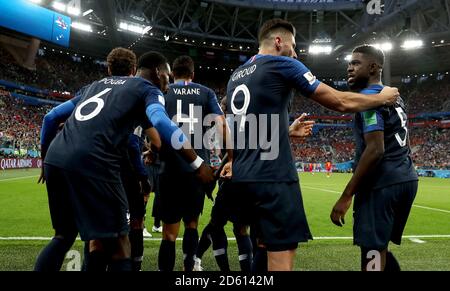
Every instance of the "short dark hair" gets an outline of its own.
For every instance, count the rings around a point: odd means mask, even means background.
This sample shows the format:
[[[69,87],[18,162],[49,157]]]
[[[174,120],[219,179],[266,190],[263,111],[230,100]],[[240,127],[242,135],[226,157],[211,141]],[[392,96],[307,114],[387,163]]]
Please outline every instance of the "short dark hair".
[[[154,69],[159,68],[164,65],[168,63],[168,62],[165,56],[158,52],[152,51],[148,51],[150,52],[145,53],[139,57],[138,62],[137,68],[140,69],[146,68],[147,69]]]
[[[260,44],[269,37],[271,33],[277,30],[283,30],[287,31],[291,33],[295,36],[296,32],[296,30],[292,23],[288,21],[279,18],[275,18],[267,21],[261,26],[258,37],[258,40]]]
[[[121,47],[117,47],[110,52],[107,57],[107,62],[110,73],[114,76],[127,76],[134,72],[133,71],[136,65],[136,56],[134,52],[130,50]]]
[[[377,48],[374,46],[366,44],[356,47],[353,51],[353,53],[359,53],[364,54],[371,57],[381,66],[383,66],[385,57],[383,52],[381,49]]]
[[[194,71],[194,62],[191,57],[184,55],[185,56],[180,56],[174,60],[172,69],[174,77],[178,77],[183,78],[183,77],[188,78],[191,76]]]

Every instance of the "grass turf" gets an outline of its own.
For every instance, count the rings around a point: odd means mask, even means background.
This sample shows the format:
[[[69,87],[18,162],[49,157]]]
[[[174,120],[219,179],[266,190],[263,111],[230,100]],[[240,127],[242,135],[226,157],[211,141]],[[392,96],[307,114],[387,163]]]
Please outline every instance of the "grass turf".
[[[37,255],[47,241],[27,239],[23,237],[50,237],[53,233],[49,216],[45,186],[36,184],[39,170],[12,170],[0,172],[0,204],[2,208],[0,215],[0,270],[31,270]],[[352,224],[351,213],[347,214],[347,224],[342,228],[335,227],[329,220],[330,211],[351,175],[345,174],[335,174],[330,178],[326,178],[325,174],[317,173],[315,175],[307,174],[300,174],[300,179],[306,212],[312,233],[317,239],[299,247],[295,265],[295,270],[359,270],[359,249],[352,245],[352,239],[330,239],[330,237],[351,237]],[[423,235],[450,235],[450,179],[421,178],[418,193],[404,235],[410,236],[417,235],[424,243],[417,243],[405,238],[401,247],[393,245],[391,248],[399,260],[404,270],[450,270],[450,237],[439,238],[419,237]],[[156,270],[159,240],[146,240],[143,270]],[[239,270],[235,240],[229,240],[230,265],[232,270]],[[203,265],[206,270],[218,270],[210,250],[203,257]],[[198,229],[202,230],[208,221],[212,204],[208,199],[205,203],[205,209]],[[181,242],[178,240],[176,270],[182,270],[181,253]],[[78,240],[72,249],[82,251],[82,244]],[[230,223],[226,228],[227,236],[233,238]],[[153,220],[149,217],[146,223],[147,229],[151,228]],[[151,210],[153,196],[147,209]],[[154,234],[154,238],[159,239],[161,234]]]

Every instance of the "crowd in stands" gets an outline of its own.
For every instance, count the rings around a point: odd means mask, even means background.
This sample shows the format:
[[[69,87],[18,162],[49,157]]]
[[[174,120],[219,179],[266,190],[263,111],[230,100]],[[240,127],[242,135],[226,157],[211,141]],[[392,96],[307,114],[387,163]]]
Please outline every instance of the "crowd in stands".
[[[340,163],[352,160],[354,155],[354,145],[352,132],[350,128],[342,128],[338,129],[334,128],[323,128],[306,140],[296,139],[291,139],[291,147],[295,157],[296,161],[300,161],[306,163],[324,163],[328,161],[333,161],[333,163]]]
[[[50,108],[50,106],[30,106],[26,105],[20,100],[13,97],[6,91],[0,89],[0,157],[26,157],[30,151],[39,151],[40,145],[40,129],[43,117]]]
[[[5,49],[0,47],[0,79],[48,90],[75,92],[84,85],[102,77],[107,73],[103,65],[95,63],[89,58],[73,60],[71,56],[57,52],[46,51],[44,56],[37,57],[35,70],[26,69],[18,65]],[[43,117],[52,106],[30,106],[11,96],[10,91],[0,88],[0,157],[10,157],[18,154],[6,153],[3,149],[11,149],[23,157],[23,149],[39,151],[39,135]],[[351,127],[343,127],[337,128],[327,127],[319,130],[311,137],[306,140],[292,140],[292,149],[296,161],[304,163],[323,163],[327,161],[334,163],[346,162],[353,159],[355,149]],[[435,127],[427,127],[421,128],[415,127],[410,129],[412,155],[416,165],[424,168],[443,169],[450,169],[450,135],[448,129],[439,129]],[[404,99],[408,106],[408,113],[434,112],[450,110],[450,77],[442,74],[440,80],[431,78],[412,81],[400,87]],[[309,99],[299,96],[291,101],[291,114],[296,117],[304,111],[312,115],[325,115],[340,116],[341,114],[327,110]],[[197,81],[213,88],[220,100],[226,93],[226,79],[216,83],[211,78],[207,80],[208,75],[199,73]],[[350,119],[335,121],[318,120],[317,122],[350,123]]]
[[[352,129],[348,128],[332,128],[322,129],[306,140],[294,139],[291,140],[292,150],[296,161],[304,163],[323,163],[330,161],[334,164],[353,160],[355,151]],[[450,130],[433,127],[410,127],[409,130],[412,156],[415,166],[425,169],[441,169],[450,170]]]
[[[0,79],[13,82],[20,85],[26,85],[51,91],[66,92],[74,93],[85,85],[100,78],[106,74],[106,68],[102,65],[94,63],[91,59],[81,58],[79,62],[75,62],[71,56],[57,52],[50,52],[50,49],[44,51],[45,56],[36,56],[36,70],[31,70],[18,65],[14,59],[5,49],[0,46]]]
[[[425,127],[423,128],[414,128],[411,130],[410,139],[412,151],[412,156],[416,166],[425,169],[450,169],[450,133],[449,129],[441,129],[429,127]]]

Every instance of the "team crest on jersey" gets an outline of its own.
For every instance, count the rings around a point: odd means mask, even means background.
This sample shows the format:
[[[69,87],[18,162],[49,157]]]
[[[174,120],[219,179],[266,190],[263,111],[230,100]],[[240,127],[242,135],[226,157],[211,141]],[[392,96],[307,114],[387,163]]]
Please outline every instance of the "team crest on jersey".
[[[307,81],[308,81],[310,85],[313,85],[316,80],[316,77],[310,72],[308,72],[303,75]]]
[[[158,95],[158,100],[164,107],[165,105],[165,100],[163,96],[162,95]]]

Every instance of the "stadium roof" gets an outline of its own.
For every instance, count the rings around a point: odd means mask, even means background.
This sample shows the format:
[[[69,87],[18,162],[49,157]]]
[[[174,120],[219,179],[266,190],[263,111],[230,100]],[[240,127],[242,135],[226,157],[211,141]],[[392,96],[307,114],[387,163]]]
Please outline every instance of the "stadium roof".
[[[43,0],[41,5],[51,8],[55,1],[65,3],[80,3],[80,16],[72,16],[73,21],[91,25],[92,33],[73,29],[71,46],[92,54],[103,55],[113,47],[118,46],[131,47],[137,51],[153,49],[175,54],[185,53],[190,49],[217,49],[251,55],[257,51],[257,33],[261,25],[265,20],[276,17],[290,20],[297,28],[296,40],[302,59],[319,68],[323,75],[330,75],[325,64],[336,63],[337,57],[341,61],[357,44],[389,41],[395,43],[392,56],[394,74],[396,66],[405,71],[416,66],[428,71],[443,69],[443,64],[450,64],[450,51],[447,46],[450,42],[450,0],[383,0],[380,12],[374,7],[367,7],[368,1],[346,0],[158,0]],[[327,57],[312,57],[307,53],[310,43],[329,43],[332,48],[331,54]],[[424,49],[413,53],[400,50],[401,42],[408,37],[418,37],[424,41]],[[133,33],[126,28],[145,29],[147,33]]]

